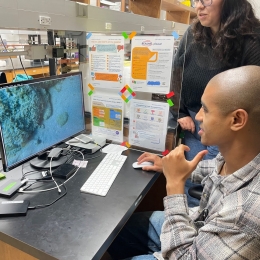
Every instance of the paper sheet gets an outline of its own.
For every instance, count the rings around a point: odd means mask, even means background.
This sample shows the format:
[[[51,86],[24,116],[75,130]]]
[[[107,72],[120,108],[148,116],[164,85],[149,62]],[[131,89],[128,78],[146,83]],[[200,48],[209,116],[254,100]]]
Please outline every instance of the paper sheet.
[[[92,96],[92,136],[101,136],[107,138],[105,139],[121,142],[123,141],[123,112],[124,106],[123,101],[120,96],[116,95],[99,95]]]
[[[124,77],[123,79],[124,55],[124,40],[123,36],[93,36],[88,40],[89,52],[90,80],[91,85],[95,88],[96,87],[110,89],[121,89],[123,86]]]
[[[154,102],[150,101],[138,100],[131,100],[130,112],[129,139],[129,144],[159,151],[164,151],[167,132],[168,121],[169,107],[168,103]]]
[[[172,67],[172,63],[174,46],[174,37],[170,36],[137,36],[132,39],[132,46],[131,59],[132,63],[131,72],[131,87],[136,91],[167,94],[169,93],[170,87]]]

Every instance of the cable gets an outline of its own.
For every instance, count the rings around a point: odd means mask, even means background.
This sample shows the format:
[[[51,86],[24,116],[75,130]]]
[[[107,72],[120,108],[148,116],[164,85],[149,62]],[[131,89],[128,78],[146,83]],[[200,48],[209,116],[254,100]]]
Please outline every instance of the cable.
[[[101,148],[97,151],[101,152],[96,156],[84,158],[84,159],[89,160],[97,158],[101,156],[102,154],[102,146],[101,146],[93,141],[88,142],[91,143],[93,143],[100,147]],[[78,158],[73,157],[73,153],[72,152],[70,159],[69,157],[68,162],[71,162],[71,158],[76,159]],[[84,156],[89,154],[87,152],[82,154],[84,154]],[[82,148],[80,148],[84,151],[86,149]],[[77,150],[71,150],[76,152],[76,151],[80,152]]]
[[[19,56],[19,59],[23,69],[27,77],[27,79],[29,79],[28,75],[23,65],[20,54]]]
[[[85,156],[85,160],[91,160],[99,157],[104,153],[100,152],[97,156],[89,157],[86,158]],[[86,154],[88,153],[84,154],[84,155],[88,155]],[[76,159],[78,158],[73,158]]]
[[[100,147],[99,151],[102,152],[102,146],[97,143],[94,141],[92,141],[88,142],[96,145]]]
[[[34,173],[38,173],[36,172],[40,173],[40,171],[35,170],[31,170],[27,172],[24,173],[24,168],[27,166],[23,166],[26,164],[22,164],[22,176],[21,180],[23,180],[27,174]],[[30,180],[32,179],[27,179]],[[28,165],[29,167],[29,164]]]
[[[61,195],[56,199],[50,203],[49,204],[41,205],[37,205],[32,207],[28,207],[29,211],[31,209],[35,209],[44,208],[52,205],[59,200],[64,197],[67,193],[67,189],[64,183],[65,183],[65,182],[61,185],[64,187],[65,191],[66,192]]]
[[[40,171],[32,170],[33,171],[29,171],[25,173],[24,173],[21,179],[21,180],[25,179],[25,176],[29,174],[38,173],[40,173]],[[33,180],[37,180],[35,179],[28,179],[28,181]]]
[[[48,180],[40,179],[37,180],[36,178],[35,180],[33,180],[34,182],[30,184],[25,187],[24,186],[24,190],[26,190],[32,186],[33,185],[39,182],[54,182],[52,180]],[[33,179],[31,179],[27,180],[29,181]]]
[[[55,187],[43,190],[29,191],[24,190],[24,188],[20,188],[18,191],[19,193],[23,193],[27,194],[28,192],[28,194],[35,193],[39,193],[48,191],[53,190],[59,188],[65,184],[67,182],[74,177],[80,168],[79,166],[76,171],[75,170],[74,174],[61,184]],[[84,157],[83,153],[79,152],[81,151],[75,151],[78,152],[82,155],[84,161]],[[65,149],[67,148],[62,148]]]
[[[13,63],[11,56],[11,54],[9,57],[11,61],[12,66],[15,77],[17,77]],[[6,48],[2,38],[0,34],[0,38],[3,46],[6,51],[7,53],[8,51]]]
[[[61,191],[57,183],[53,177],[52,173],[52,169],[51,165],[53,157],[57,155],[55,155],[51,157],[50,162],[50,171],[49,169],[51,177],[56,186],[60,195]]]
[[[72,149],[71,148],[70,144],[67,148],[64,148],[64,150],[69,150],[69,152],[71,152],[70,156],[67,161],[67,163],[71,163],[73,158],[74,160],[75,158],[75,157],[74,153],[77,152],[81,153],[81,154],[85,160],[84,155],[84,154],[79,150],[83,148],[79,148],[75,149],[76,148]]]
[[[74,152],[76,152],[80,153],[83,158],[83,162],[85,159],[84,155],[81,151],[77,150],[72,150],[73,152],[71,155],[71,156],[68,161],[72,158],[75,159],[73,155]],[[65,148],[62,149],[66,150],[70,150],[71,149]]]

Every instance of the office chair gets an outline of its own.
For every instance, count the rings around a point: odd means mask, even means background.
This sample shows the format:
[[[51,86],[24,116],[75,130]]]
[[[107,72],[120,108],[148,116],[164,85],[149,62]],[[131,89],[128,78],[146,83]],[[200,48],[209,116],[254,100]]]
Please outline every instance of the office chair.
[[[188,189],[188,192],[190,196],[195,198],[199,200],[200,200],[202,195],[203,187],[202,185],[197,185]]]

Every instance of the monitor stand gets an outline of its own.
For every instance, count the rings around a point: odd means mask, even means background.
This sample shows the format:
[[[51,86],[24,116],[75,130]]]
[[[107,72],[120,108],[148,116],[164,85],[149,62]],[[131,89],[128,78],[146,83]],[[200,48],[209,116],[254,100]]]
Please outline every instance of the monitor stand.
[[[37,157],[30,161],[31,166],[40,169],[49,169],[50,167],[50,160],[46,159],[41,159]],[[51,163],[51,167],[54,168],[55,168],[67,162],[67,156],[62,156],[56,160],[52,160]]]

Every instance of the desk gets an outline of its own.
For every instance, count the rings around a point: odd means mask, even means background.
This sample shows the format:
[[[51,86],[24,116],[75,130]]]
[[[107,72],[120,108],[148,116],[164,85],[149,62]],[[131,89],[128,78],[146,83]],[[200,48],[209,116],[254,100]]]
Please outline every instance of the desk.
[[[79,170],[77,174],[66,184],[68,190],[68,194],[53,205],[44,209],[29,210],[27,216],[3,218],[0,219],[0,240],[3,242],[24,252],[33,257],[19,258],[20,259],[50,259],[73,260],[100,259],[115,237],[139,204],[142,199],[155,182],[160,175],[159,173],[150,173],[140,170],[134,170],[131,165],[138,158],[141,153],[134,150],[129,149],[124,153],[128,157],[113,184],[106,197],[103,197],[81,193],[80,188],[93,171],[104,156],[89,160],[87,168]],[[15,200],[29,199],[31,206],[49,203],[58,195],[56,191],[42,193],[37,195],[19,194],[10,199]],[[6,173],[7,178],[21,177],[21,167],[10,172]],[[1,259],[9,259],[4,257],[1,251]]]

